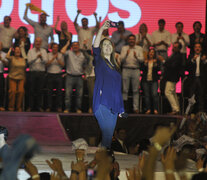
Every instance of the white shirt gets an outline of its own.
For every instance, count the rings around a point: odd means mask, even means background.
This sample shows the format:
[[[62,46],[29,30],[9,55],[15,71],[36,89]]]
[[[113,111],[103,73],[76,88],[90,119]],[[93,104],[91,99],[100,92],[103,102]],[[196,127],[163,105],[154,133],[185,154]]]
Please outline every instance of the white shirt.
[[[3,46],[3,48],[10,48],[12,45],[12,40],[16,31],[17,30],[12,27],[7,28],[3,25],[5,24],[0,24],[0,41],[2,42]]]
[[[146,38],[144,38],[142,46],[143,50],[143,51],[148,52],[149,50],[149,46],[147,41]],[[136,37],[136,43],[142,41],[142,36],[140,33],[135,35]],[[151,35],[147,33],[146,36],[149,41],[150,41],[151,45],[153,44]]]
[[[166,50],[166,52],[168,48],[171,44],[171,36],[170,32],[164,29],[162,32],[158,30],[154,31],[152,34],[152,40],[154,44],[159,43],[157,42],[163,41],[167,43],[168,45],[168,47],[166,47],[166,46],[162,44],[163,45],[157,46],[154,48],[157,50]]]
[[[45,70],[45,64],[46,64],[48,60],[48,56],[46,50],[42,48],[39,49],[41,50],[36,51],[36,48],[33,48],[29,50],[28,55],[28,62],[30,70],[31,71],[40,71],[44,72]],[[37,58],[37,57],[40,53],[42,56],[42,60],[41,58]]]
[[[187,34],[183,32],[182,32],[181,36],[185,39],[183,40],[184,39],[179,39],[180,44],[181,42],[182,47],[180,51],[182,53],[186,53],[187,51],[187,47],[190,43],[190,40],[188,34]],[[179,35],[177,34],[179,33],[175,33],[173,34],[172,35],[172,43],[176,42]]]
[[[28,22],[32,27],[33,25],[35,36],[35,38],[39,37],[43,40],[42,41],[41,47],[45,49],[48,49],[48,40],[50,36],[51,40],[51,44],[54,40],[53,32],[53,28],[47,25],[45,26],[44,27],[37,22],[35,22],[27,17],[27,16],[28,15],[24,16],[24,20]]]
[[[151,62],[148,62],[148,68],[147,81],[152,81],[152,73],[153,65],[153,61],[149,61]]]
[[[200,76],[200,54],[196,59],[196,69],[195,76],[198,77]]]
[[[123,63],[123,67],[128,68],[139,68],[139,62],[143,62],[144,60],[143,52],[143,48],[139,46],[136,45],[132,48],[129,47],[129,45],[125,45],[127,46],[123,46],[121,51],[120,60],[121,58],[121,63]],[[126,59],[126,55],[129,48],[130,50],[130,51]],[[136,54],[137,59],[134,57],[134,51]]]
[[[58,53],[57,59],[56,57],[54,61],[52,61],[52,63],[48,66],[47,67],[47,71],[48,73],[57,74],[62,73],[62,66],[56,61],[59,60],[64,63],[64,59],[62,54],[60,53]],[[51,52],[52,53],[48,53],[48,60],[51,60],[53,57],[53,53]]]
[[[97,30],[97,28],[96,27],[92,27],[85,29],[84,29],[80,27],[78,26],[80,25],[76,25],[75,28],[78,34],[78,39],[80,47],[80,49],[84,49],[83,47],[83,43],[86,39],[87,43],[86,44],[87,50],[91,50],[92,49],[92,45],[93,37],[95,33]]]
[[[6,58],[6,53],[5,53],[2,51],[0,51],[0,55],[1,59],[8,62],[8,60]],[[4,65],[2,61],[0,59],[0,73],[3,73],[4,71]]]
[[[75,75],[80,75],[84,74],[84,67],[83,69],[85,62],[86,64],[86,60],[85,57],[81,51],[77,56],[73,51],[69,50],[65,52],[66,60],[66,71],[68,74]]]

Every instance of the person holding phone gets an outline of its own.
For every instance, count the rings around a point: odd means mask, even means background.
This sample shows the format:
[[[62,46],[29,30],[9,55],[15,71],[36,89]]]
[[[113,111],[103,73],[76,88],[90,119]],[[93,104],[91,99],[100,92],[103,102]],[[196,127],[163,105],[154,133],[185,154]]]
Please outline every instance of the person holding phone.
[[[121,73],[120,68],[116,61],[114,57],[115,52],[111,40],[105,38],[105,39],[101,40],[102,32],[110,27],[110,21],[105,21],[101,28],[99,30],[93,45],[94,62],[95,70],[95,74],[96,78],[93,96],[93,111],[96,118],[100,127],[102,134],[102,140],[101,144],[103,147],[110,148],[113,134],[115,128],[118,115],[122,116],[126,115],[124,112],[124,107],[121,90]]]

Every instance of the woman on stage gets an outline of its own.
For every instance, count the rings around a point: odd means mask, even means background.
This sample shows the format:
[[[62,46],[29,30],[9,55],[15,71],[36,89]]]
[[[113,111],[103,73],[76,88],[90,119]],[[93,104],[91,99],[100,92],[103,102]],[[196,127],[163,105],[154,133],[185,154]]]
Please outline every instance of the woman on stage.
[[[101,144],[103,147],[110,148],[113,134],[115,128],[118,115],[120,116],[125,115],[123,102],[121,90],[121,77],[120,68],[117,63],[114,57],[114,48],[111,41],[106,38],[102,40],[101,39],[102,32],[110,27],[110,21],[106,21],[103,25],[99,30],[95,39],[93,47],[95,74],[96,78],[93,96],[93,111],[102,132],[102,140]]]

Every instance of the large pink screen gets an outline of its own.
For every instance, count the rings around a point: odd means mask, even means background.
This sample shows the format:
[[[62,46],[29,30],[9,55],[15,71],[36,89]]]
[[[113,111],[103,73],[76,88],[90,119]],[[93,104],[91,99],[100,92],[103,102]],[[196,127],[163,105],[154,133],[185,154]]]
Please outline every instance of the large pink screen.
[[[138,32],[139,25],[144,22],[147,24],[149,33],[150,33],[157,29],[157,23],[158,19],[163,18],[166,20],[166,29],[173,33],[175,32],[175,23],[181,20],[184,24],[184,32],[189,34],[193,32],[192,25],[194,21],[200,21],[203,25],[202,32],[204,32],[205,22],[205,18],[206,0],[41,0],[0,0],[0,21],[2,24],[4,15],[9,15],[12,17],[12,21],[11,26],[17,28],[20,26],[25,26],[29,29],[29,33],[33,34],[33,28],[24,21],[23,18],[26,3],[32,3],[46,11],[50,15],[47,20],[49,25],[54,26],[56,19],[59,14],[60,18],[60,21],[64,20],[68,23],[69,29],[74,35],[74,41],[77,37],[73,24],[76,14],[77,9],[81,9],[82,11],[78,21],[79,25],[82,17],[86,16],[89,20],[89,26],[95,26],[95,20],[92,14],[96,11],[98,15],[102,17],[102,22],[107,19],[115,21],[123,20],[127,29],[131,31],[135,34]],[[34,12],[29,11],[28,16],[31,20],[38,21],[38,14]],[[180,83],[178,83],[177,92],[180,92]],[[110,29],[110,34],[115,30],[114,28]],[[34,37],[31,34],[31,39]],[[57,42],[57,36],[56,39]]]
[[[48,19],[48,24],[53,25],[55,24],[56,18],[59,14],[60,18],[60,22],[62,20],[68,21],[69,29],[73,34],[76,34],[73,24],[74,19],[78,8],[82,10],[79,20],[79,23],[82,16],[88,16],[89,20],[89,25],[94,25],[95,23],[94,19],[92,15],[95,10],[98,14],[98,18],[100,15],[102,18],[102,22],[107,19],[109,19],[113,21],[117,21],[121,19],[125,22],[127,28],[133,32],[137,34],[139,25],[144,22],[148,25],[149,29],[149,33],[157,29],[157,19],[163,18],[167,21],[166,28],[172,33],[176,31],[174,26],[177,21],[182,21],[184,24],[184,31],[187,33],[192,33],[192,25],[194,21],[201,21],[204,26],[205,20],[205,16],[206,0],[41,0],[0,0],[0,21],[2,24],[4,15],[11,15],[12,19],[12,26],[16,28],[22,25],[27,26],[32,34],[33,33],[33,29],[23,21],[23,16],[25,8],[25,4],[30,2],[46,11],[50,16]],[[28,17],[34,20],[38,20],[38,15],[34,12],[29,12]],[[204,33],[204,28],[202,30]]]

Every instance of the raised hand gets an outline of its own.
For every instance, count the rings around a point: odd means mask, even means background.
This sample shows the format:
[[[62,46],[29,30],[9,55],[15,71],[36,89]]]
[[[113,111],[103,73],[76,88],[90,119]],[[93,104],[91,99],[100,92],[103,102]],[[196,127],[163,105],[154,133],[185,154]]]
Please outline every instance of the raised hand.
[[[84,161],[85,151],[84,149],[77,149],[75,152],[76,157],[77,161]]]
[[[177,158],[175,149],[173,147],[169,147],[167,150],[167,151],[166,155],[162,154],[162,163],[166,171],[167,170],[173,170],[174,172],[175,168],[175,162],[176,158]]]
[[[31,163],[31,161],[29,161],[25,163],[25,169],[28,174],[30,174],[31,177],[38,174],[38,171],[36,166]]]
[[[96,17],[97,17],[97,13],[95,12],[92,14]]]
[[[79,172],[80,173],[83,171],[85,171],[87,166],[87,162],[80,161],[76,163],[75,164],[72,160],[71,165],[71,170],[74,170]]]
[[[63,169],[62,162],[58,159],[51,159],[51,161],[47,160],[46,161],[46,162],[53,171],[58,173],[60,175],[64,175],[64,170]]]
[[[80,14],[81,12],[82,11],[78,9],[77,12],[77,14]]]
[[[174,132],[175,132],[176,128],[174,125],[172,128],[168,127],[161,127],[156,130],[154,137],[154,142],[157,143],[158,143],[162,146],[166,144],[170,139]]]
[[[126,174],[128,180],[141,180],[141,175],[142,173],[139,168],[134,167],[130,169],[127,169]]]
[[[106,20],[102,26],[102,27],[100,28],[104,30],[109,28],[110,26],[110,21],[108,20]]]

